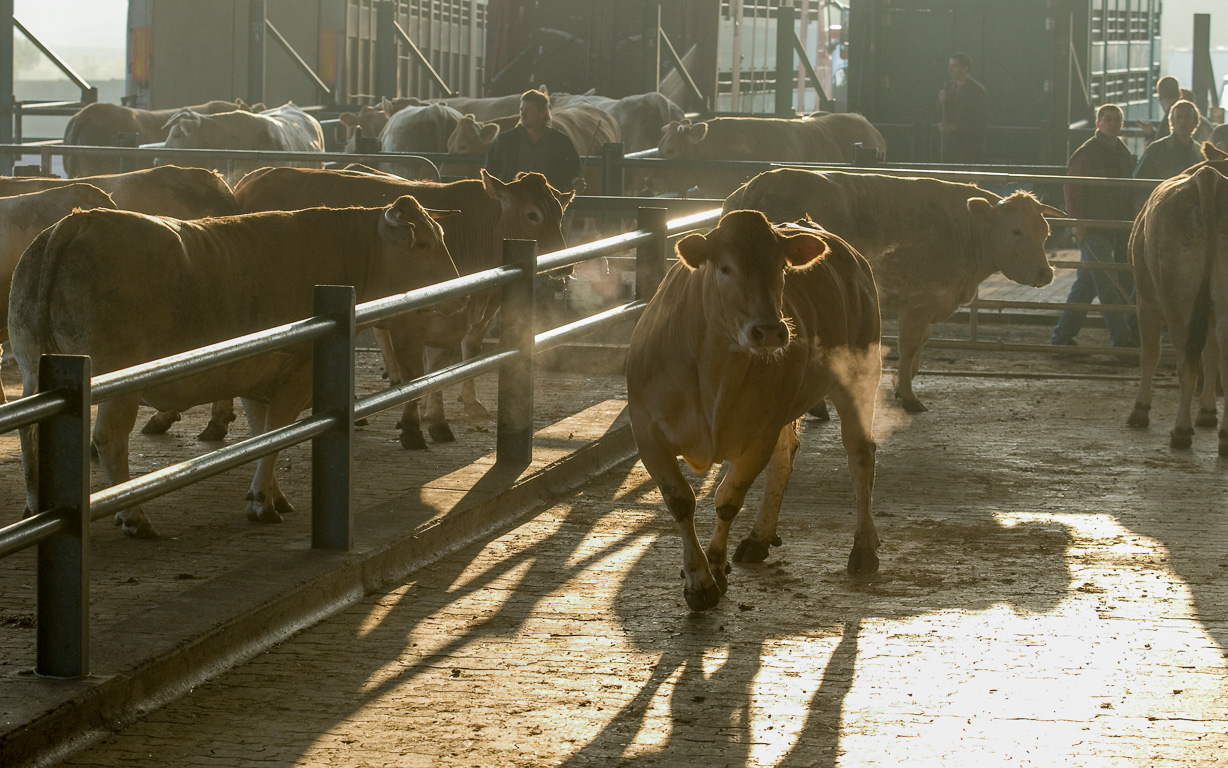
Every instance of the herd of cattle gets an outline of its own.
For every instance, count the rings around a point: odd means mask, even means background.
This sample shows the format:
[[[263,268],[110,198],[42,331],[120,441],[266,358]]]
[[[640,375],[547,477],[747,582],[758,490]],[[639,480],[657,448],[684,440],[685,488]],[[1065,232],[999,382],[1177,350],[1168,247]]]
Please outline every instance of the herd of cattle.
[[[678,258],[635,329],[628,354],[628,408],[641,459],[660,489],[683,539],[686,602],[697,611],[715,606],[726,589],[728,531],[753,481],[766,467],[767,485],[758,519],[731,559],[761,562],[777,544],[777,516],[797,446],[796,421],[829,398],[837,411],[856,494],[857,520],[849,573],[871,573],[879,567],[872,504],[875,450],[871,430],[881,369],[880,310],[896,313],[900,353],[894,391],[907,412],[926,411],[911,387],[930,328],[972,298],[979,283],[999,271],[1022,285],[1045,286],[1054,278],[1044,248],[1054,210],[1024,191],[1001,197],[969,184],[871,174],[781,168],[751,178],[675,170],[654,174],[657,186],[727,196],[717,228],[679,241]],[[542,254],[564,247],[563,216],[574,194],[553,189],[539,173],[504,182],[480,170],[475,178],[444,182],[413,179],[370,168],[250,168],[231,186],[216,171],[164,165],[130,172],[108,172],[109,157],[68,157],[69,179],[0,178],[0,290],[7,320],[0,339],[21,369],[24,394],[35,392],[41,353],[89,354],[96,375],[309,316],[316,284],[353,285],[360,302],[494,267],[506,238],[537,240]],[[1137,277],[1143,376],[1130,425],[1146,426],[1162,327],[1167,325],[1178,352],[1182,399],[1171,444],[1190,445],[1190,403],[1199,362],[1209,383],[1228,374],[1228,278],[1228,157],[1207,145],[1207,161],[1158,187],[1137,219],[1130,244]],[[553,96],[556,123],[571,115],[580,155],[594,154],[594,142],[621,137],[629,151],[657,146],[662,156],[686,159],[848,160],[855,144],[884,151],[882,137],[859,115],[817,115],[796,119],[719,118],[693,124],[657,93],[620,99]],[[212,402],[211,438],[223,436],[240,397],[254,434],[290,424],[310,401],[309,349],[288,354],[267,354],[98,406],[92,438],[108,482],[129,480],[128,444],[141,402],[160,409],[144,430],[165,431],[185,408]],[[215,103],[159,113],[103,104],[88,105],[70,122],[65,143],[106,145],[119,133],[137,133],[140,143],[258,149],[323,149],[320,125],[294,105],[255,111],[243,104]],[[412,132],[415,151],[480,151],[505,125],[498,110],[516,111],[516,101],[457,99],[433,104],[388,102],[341,119],[356,135],[375,134],[384,147],[405,151]],[[394,384],[476,353],[499,305],[489,292],[459,303],[398,317],[375,329],[389,376]],[[678,456],[699,472],[720,461],[730,466],[716,492],[717,528],[706,549],[695,536],[695,494],[680,470]],[[401,413],[401,445],[425,449],[421,423],[436,443],[453,440],[438,393]],[[249,519],[273,523],[292,508],[276,482],[273,455],[259,461],[247,498]],[[36,509],[36,432],[23,429],[28,509]],[[125,535],[157,536],[143,510],[134,506],[116,515]],[[1216,424],[1215,387],[1204,385],[1198,425]],[[461,391],[467,415],[488,416],[470,381]],[[1228,432],[1220,431],[1220,453],[1228,456]]]

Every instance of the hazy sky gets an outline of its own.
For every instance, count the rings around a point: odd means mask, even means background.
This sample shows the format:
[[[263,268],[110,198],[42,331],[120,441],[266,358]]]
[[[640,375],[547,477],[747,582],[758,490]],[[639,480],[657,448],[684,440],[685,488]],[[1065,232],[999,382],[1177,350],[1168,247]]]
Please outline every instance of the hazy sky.
[[[14,0],[14,16],[36,36],[54,50],[65,48],[106,48],[125,49],[126,32],[127,0]]]

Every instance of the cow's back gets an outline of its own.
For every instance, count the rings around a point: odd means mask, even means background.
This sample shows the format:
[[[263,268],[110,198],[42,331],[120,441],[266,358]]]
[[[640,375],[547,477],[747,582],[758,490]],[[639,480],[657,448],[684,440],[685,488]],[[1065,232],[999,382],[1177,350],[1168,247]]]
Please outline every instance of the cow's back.
[[[462,116],[456,109],[443,104],[431,104],[422,106],[410,106],[395,112],[391,115],[379,134],[381,149],[385,152],[448,152],[447,141]]]
[[[942,293],[963,292],[980,280],[972,245],[972,224],[966,202],[971,197],[983,197],[994,203],[1001,199],[972,185],[921,178],[904,178],[881,175],[780,169],[760,174],[730,195],[724,206],[725,211],[745,208],[763,211],[772,222],[793,221],[808,215],[817,223],[846,240],[868,260],[875,272],[883,304],[894,308],[934,293],[940,284]]]
[[[855,146],[860,143],[864,148],[876,150],[880,155],[885,157],[887,149],[886,141],[880,132],[862,115],[855,113],[817,113],[809,116],[831,140],[838,152],[838,156],[815,161],[834,162],[856,162]]]

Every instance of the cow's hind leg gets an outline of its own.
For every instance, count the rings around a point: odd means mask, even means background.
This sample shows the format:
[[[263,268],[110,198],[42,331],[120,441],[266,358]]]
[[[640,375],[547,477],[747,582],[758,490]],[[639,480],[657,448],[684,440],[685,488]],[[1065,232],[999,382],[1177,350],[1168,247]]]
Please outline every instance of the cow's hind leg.
[[[733,556],[734,562],[760,563],[767,559],[771,546],[781,546],[781,540],[777,534],[779,512],[785,490],[791,477],[794,458],[800,445],[795,424],[789,424],[782,429],[766,467],[764,497],[757,519],[751,531],[739,544]],[[718,512],[725,509],[718,490]]]
[[[92,435],[103,471],[111,486],[131,480],[129,464],[129,436],[135,425],[141,396],[137,394],[99,403]],[[136,538],[154,538],[159,535],[139,506],[134,506],[116,513],[115,521],[125,535]]]
[[[876,446],[872,433],[877,387],[881,372],[875,348],[868,350],[860,364],[851,364],[846,377],[831,391],[830,396],[840,417],[842,439],[854,487],[857,513],[853,547],[847,563],[848,573],[852,575],[876,573],[880,564],[877,554],[879,540],[872,514]]]
[[[1160,353],[1163,322],[1153,302],[1145,300],[1140,296],[1138,307],[1138,322],[1140,341],[1140,380],[1133,408],[1127,419],[1127,425],[1133,427],[1148,427],[1154,374],[1158,364]],[[1138,287],[1141,295],[1145,288],[1141,283]]]
[[[284,522],[282,515],[292,513],[294,509],[280,489],[274,473],[277,452],[258,459],[255,474],[245,499],[248,503],[245,512],[251,522],[272,523]],[[275,397],[268,405],[244,398],[243,405],[253,437],[281,427],[291,423],[306,404],[301,398]]]
[[[476,378],[468,378],[461,382],[459,398],[467,417],[475,420],[490,421],[494,418],[488,409],[478,398],[476,391]],[[479,333],[467,333],[462,342],[462,359],[466,361],[471,360],[481,354],[482,341],[486,330],[485,324]]]
[[[424,418],[430,437],[436,442],[454,442],[456,438],[446,420],[442,391],[437,390],[425,396]],[[453,347],[443,348],[428,346],[426,350],[426,370],[433,373],[458,361],[457,349]]]
[[[913,393],[912,382],[919,370],[921,350],[930,337],[932,326],[928,318],[901,313],[898,319],[898,333],[899,355],[898,367],[895,379],[895,393],[905,411],[913,414],[925,412],[928,410]]]
[[[233,399],[215,401],[211,406],[211,417],[207,425],[197,437],[199,441],[211,442],[224,440],[227,434],[229,426],[236,418]]]
[[[141,433],[148,435],[163,434],[168,431],[173,424],[181,420],[182,417],[180,412],[175,410],[160,410],[151,417],[141,429]]]
[[[1198,413],[1194,423],[1196,427],[1213,428],[1218,425],[1216,392],[1219,379],[1219,345],[1216,339],[1214,327],[1207,333],[1207,340],[1202,355],[1202,387],[1200,392]]]

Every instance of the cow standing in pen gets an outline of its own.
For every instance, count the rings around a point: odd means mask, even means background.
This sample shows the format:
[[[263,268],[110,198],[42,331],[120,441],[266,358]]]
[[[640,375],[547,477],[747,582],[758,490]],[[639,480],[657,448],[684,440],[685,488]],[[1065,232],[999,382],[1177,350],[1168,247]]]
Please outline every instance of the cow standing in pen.
[[[1191,448],[1195,426],[1215,427],[1217,423],[1216,402],[1216,380],[1228,381],[1228,358],[1221,351],[1228,348],[1228,177],[1228,156],[1208,142],[1202,146],[1207,161],[1160,184],[1149,196],[1132,229],[1129,245],[1137,292],[1141,375],[1135,403],[1126,423],[1131,426],[1148,427],[1153,377],[1160,356],[1161,331],[1166,325],[1178,358],[1179,405],[1169,444],[1174,448]],[[1200,361],[1204,370],[1198,418],[1191,420],[1191,404]],[[1228,430],[1219,429],[1218,453],[1228,457]]]
[[[737,548],[733,561],[762,562],[772,545],[780,545],[776,520],[798,446],[797,419],[827,395],[840,415],[843,442],[856,493],[857,523],[847,570],[857,575],[878,570],[878,539],[871,513],[875,446],[871,433],[878,383],[881,375],[879,307],[869,264],[845,242],[809,222],[772,226],[760,211],[727,212],[713,232],[688,236],[676,245],[680,260],[666,276],[633,332],[627,364],[629,415],[642,462],[658,486],[682,537],[686,602],[694,611],[713,608],[727,588],[727,534],[753,480],[767,467],[765,498],[753,529]],[[695,494],[679,468],[680,455],[694,471],[703,472],[716,462],[729,462],[728,470],[716,491],[717,525],[705,552],[694,530]]]
[[[772,222],[785,222],[809,215],[821,226],[847,240],[871,263],[883,311],[894,311],[898,317],[899,361],[895,384],[896,395],[906,412],[919,413],[927,410],[913,392],[912,381],[919,369],[921,349],[929,338],[933,324],[947,318],[975,297],[980,283],[999,271],[1014,282],[1039,288],[1054,280],[1044,247],[1050,231],[1045,215],[1063,215],[1060,210],[1044,205],[1028,192],[1016,192],[1004,198],[970,184],[872,174],[779,169],[762,173],[735,191],[725,202],[724,210],[751,209],[763,211]]]
[[[8,319],[11,347],[20,366],[25,396],[37,391],[39,355],[50,353],[90,355],[95,376],[312,316],[314,285],[351,285],[360,303],[457,277],[439,226],[417,201],[407,195],[382,208],[314,209],[183,221],[109,209],[75,213],[40,234],[25,252],[14,273]],[[311,400],[311,345],[305,344],[244,359],[98,405],[92,436],[105,475],[112,485],[129,480],[128,439],[142,401],[159,408],[176,410],[225,398],[241,397],[254,435],[289,425]],[[292,508],[275,481],[275,453],[260,459],[247,498],[249,520],[277,523]],[[26,472],[28,510],[37,509],[36,431],[26,426],[20,433]],[[115,520],[130,537],[150,537],[158,534],[138,505],[118,512]],[[401,364],[420,374],[423,354],[421,334],[415,347],[406,343]]]

